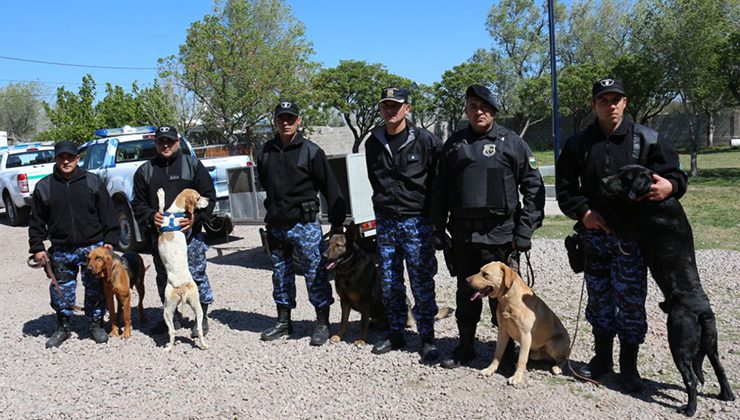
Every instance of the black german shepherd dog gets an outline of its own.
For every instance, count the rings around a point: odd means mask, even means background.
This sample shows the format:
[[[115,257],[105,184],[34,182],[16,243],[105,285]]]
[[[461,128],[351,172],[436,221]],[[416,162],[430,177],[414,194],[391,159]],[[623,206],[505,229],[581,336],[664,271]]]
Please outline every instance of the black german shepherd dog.
[[[697,383],[705,383],[702,368],[705,355],[709,358],[719,382],[720,388],[718,399],[731,402],[735,398],[718,355],[717,332],[715,318],[707,296],[700,282],[696,261],[692,230],[683,208],[678,199],[672,198],[659,202],[636,200],[650,191],[653,172],[641,165],[627,165],[619,170],[619,174],[602,178],[602,188],[621,215],[621,221],[606,221],[617,234],[637,241],[640,245],[651,273],[665,297],[665,301],[660,304],[661,309],[668,314],[667,327],[670,351],[684,382],[688,395],[688,404],[679,410],[689,416],[694,416],[697,405]]]

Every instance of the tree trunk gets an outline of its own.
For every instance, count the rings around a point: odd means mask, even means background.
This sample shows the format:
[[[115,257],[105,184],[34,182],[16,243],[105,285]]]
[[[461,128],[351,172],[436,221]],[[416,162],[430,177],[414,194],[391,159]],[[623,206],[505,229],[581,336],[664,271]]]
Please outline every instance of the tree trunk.
[[[352,149],[352,153],[358,153],[360,144],[362,139],[359,138],[359,134],[356,128],[352,123],[350,113],[344,113],[343,116],[348,127],[351,131],[354,139]]]
[[[707,147],[713,147],[714,134],[716,127],[716,121],[715,116],[713,112],[708,112],[707,127]]]

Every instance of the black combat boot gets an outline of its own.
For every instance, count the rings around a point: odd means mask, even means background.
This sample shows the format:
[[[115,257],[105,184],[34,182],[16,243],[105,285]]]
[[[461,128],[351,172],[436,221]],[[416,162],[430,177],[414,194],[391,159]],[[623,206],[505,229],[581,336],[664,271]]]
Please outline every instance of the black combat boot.
[[[208,332],[208,320],[207,316],[208,308],[209,304],[201,304],[203,314],[202,327],[203,336],[205,337]],[[191,333],[191,338],[197,338],[197,319],[192,326]]]
[[[590,379],[596,380],[602,376],[613,372],[613,337],[595,336],[595,343],[594,345],[595,355],[588,364],[582,367],[574,369],[577,375]]]
[[[311,337],[310,345],[315,346],[320,346],[326,343],[329,338],[330,332],[330,321],[329,323],[330,305],[318,308],[315,308],[317,318],[315,330]]]
[[[291,319],[291,310],[288,306],[277,305],[277,310],[278,314],[277,321],[275,325],[262,332],[261,336],[261,340],[266,341],[271,341],[281,337],[291,334],[293,331]]]
[[[620,381],[628,393],[637,393],[642,392],[644,388],[644,384],[637,370],[637,361],[639,348],[639,344],[634,344],[620,343],[620,353],[619,357],[620,369]]]
[[[68,339],[70,335],[69,328],[69,316],[66,316],[58,312],[57,317],[57,328],[51,337],[47,340],[45,344],[46,348],[59,347],[64,341]]]
[[[459,331],[460,335],[458,347],[447,357],[440,362],[441,367],[448,369],[452,369],[457,368],[468,363],[476,358],[476,354],[473,346],[477,325],[470,326],[459,326]]]
[[[397,332],[391,332],[387,338],[375,344],[374,345],[371,351],[375,354],[383,354],[387,353],[392,350],[400,349],[406,346],[406,342],[403,335],[402,330]]]
[[[422,345],[420,353],[422,363],[433,363],[437,361],[439,357],[439,352],[434,342],[434,336],[430,337],[422,337]]]
[[[103,326],[103,319],[95,321],[92,321],[90,325],[90,333],[92,338],[95,342],[99,344],[106,343],[108,340],[108,335],[105,330]]]

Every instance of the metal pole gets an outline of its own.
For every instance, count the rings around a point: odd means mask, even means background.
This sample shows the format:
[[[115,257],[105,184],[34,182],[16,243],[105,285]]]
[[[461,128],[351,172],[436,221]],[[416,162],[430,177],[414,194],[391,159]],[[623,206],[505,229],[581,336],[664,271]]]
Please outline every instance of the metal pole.
[[[557,86],[556,53],[555,46],[555,29],[554,6],[554,0],[548,0],[548,23],[549,29],[551,78],[553,101],[553,120],[552,122],[553,130],[554,152],[555,162],[557,162],[559,156],[560,142],[559,117],[558,95]]]

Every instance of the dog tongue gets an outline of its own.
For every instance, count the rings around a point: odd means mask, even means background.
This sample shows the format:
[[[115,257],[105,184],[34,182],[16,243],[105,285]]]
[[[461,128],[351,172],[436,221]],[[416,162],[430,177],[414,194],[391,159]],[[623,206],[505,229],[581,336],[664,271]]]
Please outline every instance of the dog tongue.
[[[337,262],[332,261],[327,264],[326,267],[327,270],[331,270],[335,267],[336,263]]]
[[[474,300],[482,298],[482,294],[481,291],[477,291],[471,296],[470,301],[474,301]]]

